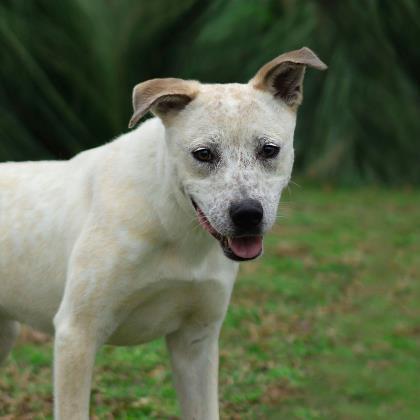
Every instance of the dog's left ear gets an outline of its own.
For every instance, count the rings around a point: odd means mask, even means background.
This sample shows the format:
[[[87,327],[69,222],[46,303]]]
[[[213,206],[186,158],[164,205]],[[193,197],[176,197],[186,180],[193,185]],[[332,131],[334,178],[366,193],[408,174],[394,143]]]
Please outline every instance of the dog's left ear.
[[[173,78],[162,78],[160,79],[153,79],[139,84],[134,87],[133,94],[133,104],[134,112],[129,124],[129,128],[133,128],[147,112],[151,111],[156,115],[162,118],[179,111],[185,107],[188,103],[194,99],[198,92],[199,82]]]
[[[321,61],[313,51],[306,47],[285,53],[281,55],[264,65],[249,82],[253,86],[257,89],[262,90],[267,90],[290,106],[295,108],[302,102],[303,96],[303,82],[306,66],[321,70],[327,69],[327,65]]]

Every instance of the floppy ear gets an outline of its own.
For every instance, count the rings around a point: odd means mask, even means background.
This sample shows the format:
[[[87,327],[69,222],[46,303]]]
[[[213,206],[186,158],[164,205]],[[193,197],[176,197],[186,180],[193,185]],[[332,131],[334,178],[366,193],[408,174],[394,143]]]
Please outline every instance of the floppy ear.
[[[323,70],[327,69],[327,65],[321,61],[313,51],[306,47],[285,53],[281,55],[264,65],[249,82],[252,85],[257,89],[270,91],[276,97],[280,98],[287,104],[292,107],[296,107],[302,102],[303,94],[303,82],[306,66],[312,67],[319,70]]]
[[[198,91],[199,82],[172,78],[163,78],[161,79],[153,79],[139,84],[134,87],[133,94],[133,104],[134,112],[129,124],[129,128],[134,127],[145,114],[150,111],[162,118],[170,113],[179,111],[187,105],[190,101],[194,99]]]

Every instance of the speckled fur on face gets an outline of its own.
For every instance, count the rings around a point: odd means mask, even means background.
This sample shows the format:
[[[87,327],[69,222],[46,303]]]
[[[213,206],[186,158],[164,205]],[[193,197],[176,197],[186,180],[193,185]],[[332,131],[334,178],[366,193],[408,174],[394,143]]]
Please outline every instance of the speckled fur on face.
[[[262,205],[264,212],[262,227],[263,233],[270,229],[276,219],[277,209],[282,189],[289,183],[293,162],[293,137],[296,115],[289,107],[269,93],[258,90],[249,85],[229,84],[225,85],[202,85],[199,94],[178,116],[168,129],[168,148],[177,168],[177,173],[185,193],[195,201],[205,214],[214,228],[222,235],[230,236],[235,233],[229,214],[229,208],[232,203],[248,198],[258,200]],[[217,162],[211,165],[197,162],[190,153],[199,147],[209,147],[217,156]],[[280,154],[275,158],[265,162],[257,156],[262,145],[268,142],[281,146]]]

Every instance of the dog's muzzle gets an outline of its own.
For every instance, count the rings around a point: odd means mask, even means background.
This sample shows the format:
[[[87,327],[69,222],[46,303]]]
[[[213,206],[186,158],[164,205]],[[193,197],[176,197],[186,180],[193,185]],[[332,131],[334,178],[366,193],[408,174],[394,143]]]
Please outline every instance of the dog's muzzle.
[[[219,241],[225,255],[229,258],[235,261],[244,261],[254,259],[261,255],[263,248],[262,234],[260,234],[263,211],[261,204],[255,200],[243,200],[242,202],[233,204],[230,209],[230,214],[235,230],[235,234],[231,237],[224,236],[217,231],[211,224],[206,216],[199,206],[192,199],[192,203],[196,211],[199,223],[203,228]]]

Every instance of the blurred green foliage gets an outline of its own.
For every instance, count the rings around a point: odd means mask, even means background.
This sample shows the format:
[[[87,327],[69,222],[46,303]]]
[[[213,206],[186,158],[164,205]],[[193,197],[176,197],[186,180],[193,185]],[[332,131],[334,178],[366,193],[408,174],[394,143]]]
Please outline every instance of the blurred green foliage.
[[[419,75],[420,3],[415,0],[367,0],[363,1],[303,0],[143,0],[3,0],[0,7],[0,160],[15,160],[69,157],[81,150],[101,144],[125,130],[131,113],[131,90],[135,84],[149,78],[171,76],[196,79],[209,82],[246,82],[262,64],[280,53],[306,45],[315,50],[329,66],[328,73],[308,72],[305,87],[305,100],[300,113],[296,137],[297,160],[295,169],[306,177],[333,182],[379,182],[412,184],[420,182],[419,153],[420,124],[419,111]]]

